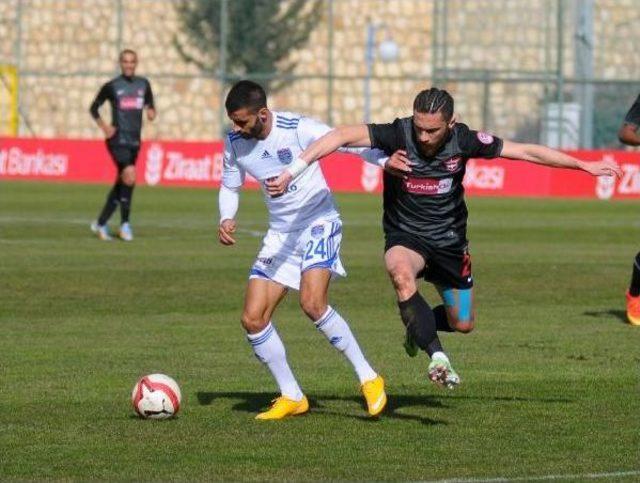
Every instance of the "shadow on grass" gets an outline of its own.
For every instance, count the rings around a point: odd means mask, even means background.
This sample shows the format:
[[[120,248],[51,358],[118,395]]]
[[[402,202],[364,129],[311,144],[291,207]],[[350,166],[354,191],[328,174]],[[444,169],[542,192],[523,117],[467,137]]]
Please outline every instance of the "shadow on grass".
[[[200,405],[210,405],[217,399],[240,399],[232,406],[232,410],[254,413],[264,410],[274,397],[274,393],[241,391],[235,392],[201,392],[196,393]],[[447,407],[432,396],[419,395],[413,396],[388,394],[388,405],[382,415],[383,418],[391,418],[403,420],[412,420],[427,425],[448,424],[444,421],[432,419],[422,416],[396,412],[398,408],[414,406],[443,408]],[[317,397],[309,397],[311,412],[316,413],[357,419],[366,422],[374,422],[378,419],[369,417],[363,413],[358,415],[326,409],[322,401],[340,401],[353,402],[363,405],[363,399],[359,396],[347,396],[321,395]]]
[[[383,413],[382,417],[416,422],[427,425],[449,424],[445,421],[434,419],[419,415],[398,411],[402,408],[413,407],[448,409],[448,406],[442,401],[453,400],[471,400],[516,403],[528,402],[533,403],[571,403],[572,400],[564,398],[541,398],[513,396],[497,397],[483,397],[460,395],[399,395],[389,394],[387,407]],[[242,391],[232,392],[205,392],[201,391],[197,393],[197,398],[200,405],[209,405],[218,399],[240,400],[232,406],[232,410],[250,413],[257,413],[267,408],[275,393]],[[322,403],[326,401],[345,401],[362,405],[364,400],[359,396],[348,396],[320,395],[309,399],[312,412],[321,414],[358,419],[364,422],[375,422],[377,418],[369,418],[364,412],[358,415],[347,412],[340,412],[326,408]]]
[[[583,312],[583,316],[584,315],[596,318],[616,318],[621,322],[626,324],[627,322],[626,315],[626,311],[617,309],[605,309],[607,310],[587,311]]]

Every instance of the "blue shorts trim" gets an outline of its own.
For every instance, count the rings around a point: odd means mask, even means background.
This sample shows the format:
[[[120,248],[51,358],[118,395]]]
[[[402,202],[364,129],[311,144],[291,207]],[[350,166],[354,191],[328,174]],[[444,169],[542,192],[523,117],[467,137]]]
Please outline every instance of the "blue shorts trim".
[[[264,272],[260,270],[255,268],[251,268],[249,276],[258,276],[266,279],[271,280],[271,277],[270,277]]]

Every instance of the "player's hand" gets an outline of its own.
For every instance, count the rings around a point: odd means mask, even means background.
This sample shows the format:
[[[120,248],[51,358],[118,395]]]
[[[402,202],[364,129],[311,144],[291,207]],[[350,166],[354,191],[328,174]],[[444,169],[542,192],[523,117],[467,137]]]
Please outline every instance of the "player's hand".
[[[237,225],[235,220],[231,219],[224,219],[220,224],[218,228],[218,235],[220,243],[227,246],[235,244],[235,239],[232,235],[236,230]]]
[[[113,137],[114,136],[116,132],[116,128],[114,126],[107,124],[106,123],[103,129],[103,130],[105,137],[105,139],[109,139]]]
[[[293,178],[291,174],[288,170],[284,170],[280,175],[276,177],[270,178],[265,182],[266,189],[269,195],[273,197],[279,196],[284,194],[290,182]]]
[[[408,159],[407,154],[405,150],[397,150],[391,155],[385,164],[384,170],[396,177],[406,178],[408,173],[412,172],[412,162]]]
[[[147,108],[146,113],[148,122],[149,121],[153,121],[156,117],[156,110],[153,108]]]
[[[594,176],[614,176],[620,179],[623,173],[620,167],[616,161],[609,159],[593,162],[580,161],[579,168]]]

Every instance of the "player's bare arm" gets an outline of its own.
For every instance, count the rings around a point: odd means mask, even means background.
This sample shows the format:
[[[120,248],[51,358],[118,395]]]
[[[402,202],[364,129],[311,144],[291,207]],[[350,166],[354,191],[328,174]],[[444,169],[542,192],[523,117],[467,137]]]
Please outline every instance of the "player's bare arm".
[[[301,153],[300,157],[293,162],[289,168],[285,170],[277,177],[272,180],[266,182],[266,186],[267,192],[272,196],[284,193],[289,183],[304,171],[308,165],[317,160],[334,152],[339,148],[344,146],[351,147],[371,147],[371,142],[367,125],[361,124],[359,125],[341,126],[331,131],[313,143]]]
[[[502,157],[518,160],[522,160],[551,167],[582,170],[594,176],[617,176],[619,179],[622,175],[622,171],[618,164],[613,160],[593,161],[584,161],[561,152],[541,145],[520,143],[505,140],[501,154]]]
[[[332,153],[342,146],[353,147],[371,147],[371,141],[367,125],[363,124],[355,125],[341,126],[331,131],[313,143],[300,155],[300,159],[310,164],[314,161]]]
[[[146,111],[147,120],[150,121],[154,121],[157,115],[156,109],[153,107],[148,107]]]

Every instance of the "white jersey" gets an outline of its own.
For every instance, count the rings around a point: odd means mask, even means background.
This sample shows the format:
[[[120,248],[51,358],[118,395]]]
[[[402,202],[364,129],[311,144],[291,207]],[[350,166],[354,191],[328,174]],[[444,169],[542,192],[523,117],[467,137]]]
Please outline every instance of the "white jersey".
[[[246,139],[237,133],[229,133],[225,140],[222,185],[235,190],[243,184],[247,172],[260,183],[269,214],[269,228],[279,232],[292,232],[300,229],[319,218],[331,219],[339,216],[331,193],[318,163],[313,163],[298,177],[292,181],[283,195],[272,198],[266,191],[265,182],[269,179],[277,176],[313,142],[331,130],[327,125],[291,112],[273,112],[272,129],[265,140]]]

